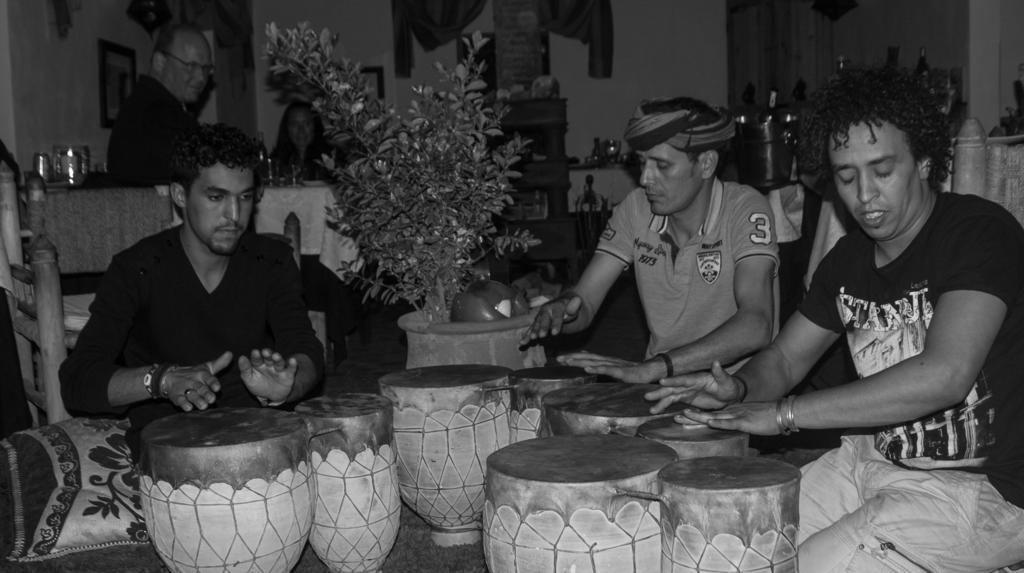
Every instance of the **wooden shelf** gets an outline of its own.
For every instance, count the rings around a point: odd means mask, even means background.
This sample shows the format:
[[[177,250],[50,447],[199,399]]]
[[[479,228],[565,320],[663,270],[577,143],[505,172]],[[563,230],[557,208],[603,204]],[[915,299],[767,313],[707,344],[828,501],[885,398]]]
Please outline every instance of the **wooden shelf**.
[[[509,110],[502,120],[503,129],[508,133],[516,133],[531,140],[528,157],[536,156],[544,159],[523,162],[517,169],[523,176],[511,182],[516,190],[522,192],[542,191],[547,197],[547,218],[541,219],[508,221],[512,228],[525,228],[541,240],[542,244],[529,250],[525,257],[532,260],[564,260],[569,279],[574,282],[577,277],[577,243],[575,218],[569,216],[568,193],[571,187],[568,162],[565,152],[565,136],[567,128],[565,99],[527,99],[508,101]]]

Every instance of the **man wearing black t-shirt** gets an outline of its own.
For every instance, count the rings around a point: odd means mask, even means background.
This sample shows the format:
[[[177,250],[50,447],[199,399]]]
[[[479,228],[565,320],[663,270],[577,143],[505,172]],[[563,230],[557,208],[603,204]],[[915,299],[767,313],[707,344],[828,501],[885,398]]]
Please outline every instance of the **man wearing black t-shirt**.
[[[132,423],[127,436],[133,455],[138,453],[139,433],[150,421],[179,412],[218,406],[275,406],[303,398],[321,377],[323,349],[314,334],[302,299],[299,271],[287,244],[252,233],[245,233],[260,185],[254,171],[258,161],[259,143],[234,128],[219,124],[199,126],[179,139],[171,161],[174,173],[170,196],[182,212],[183,224],[149,237],[115,256],[99,287],[86,324],[72,353],[60,368],[62,395],[69,412],[127,413]]]
[[[806,571],[990,571],[1024,559],[1024,434],[1018,427],[1024,407],[1024,230],[1006,210],[979,197],[936,192],[948,172],[950,153],[947,122],[925,84],[897,69],[844,70],[819,92],[801,134],[802,168],[831,171],[839,196],[861,229],[843,238],[825,258],[798,313],[787,322],[777,339],[732,376],[714,366],[712,375],[689,375],[662,382],[667,387],[648,394],[657,411],[680,399],[705,410],[689,409],[681,416],[717,427],[770,435],[806,428],[852,428],[839,447],[803,468],[800,503],[799,566]],[[825,390],[784,398],[839,336],[845,335],[859,378]]]

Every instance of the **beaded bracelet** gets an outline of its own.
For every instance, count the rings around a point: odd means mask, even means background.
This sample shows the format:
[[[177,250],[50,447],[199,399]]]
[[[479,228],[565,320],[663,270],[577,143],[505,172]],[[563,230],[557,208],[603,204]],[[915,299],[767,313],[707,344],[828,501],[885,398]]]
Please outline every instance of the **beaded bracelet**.
[[[152,364],[143,377],[143,385],[149,395],[153,399],[167,398],[167,390],[163,387],[164,375],[174,365],[167,363]]]
[[[674,366],[670,357],[665,353],[660,353],[655,356],[659,358],[664,362],[667,370],[665,377],[666,378],[674,376]]]
[[[167,389],[165,384],[166,380],[166,374],[169,372],[178,368],[177,364],[165,363],[159,367],[154,375],[154,381],[156,384],[158,391],[160,397],[167,398],[169,395],[169,389]]]

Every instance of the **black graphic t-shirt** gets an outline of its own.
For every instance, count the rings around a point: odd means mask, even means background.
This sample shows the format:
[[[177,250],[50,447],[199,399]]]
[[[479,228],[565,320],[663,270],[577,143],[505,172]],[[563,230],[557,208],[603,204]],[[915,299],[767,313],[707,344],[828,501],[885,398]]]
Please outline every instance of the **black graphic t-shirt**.
[[[880,268],[874,262],[874,242],[858,230],[841,239],[820,264],[800,312],[821,327],[844,334],[859,376],[867,377],[922,352],[935,305],[943,293],[960,290],[985,292],[1001,299],[1007,306],[1007,314],[970,393],[962,404],[906,423],[880,428],[875,435],[876,447],[886,458],[911,467],[930,469],[949,468],[983,472],[1008,501],[1024,508],[1024,432],[1017,424],[1024,416],[1024,228],[1000,206],[975,196],[940,193],[931,216],[908,248],[895,260]]]

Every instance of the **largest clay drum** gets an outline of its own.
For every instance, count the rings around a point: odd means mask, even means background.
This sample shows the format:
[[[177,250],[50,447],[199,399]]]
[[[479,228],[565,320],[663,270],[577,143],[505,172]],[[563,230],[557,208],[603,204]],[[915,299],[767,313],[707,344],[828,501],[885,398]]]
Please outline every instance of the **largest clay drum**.
[[[508,368],[488,365],[449,365],[417,368],[385,375],[379,381],[381,394],[392,401],[394,409],[393,427],[398,463],[399,486],[402,499],[432,527],[431,539],[440,546],[476,543],[480,541],[480,517],[484,503],[485,460],[491,453],[509,444],[509,407]]]
[[[288,572],[297,564],[310,531],[316,490],[309,459],[307,426],[298,415],[271,409],[245,408],[226,408],[197,413],[177,414],[152,422],[142,430],[139,468],[141,504],[152,541],[161,559],[170,570],[178,572],[237,571]]]

